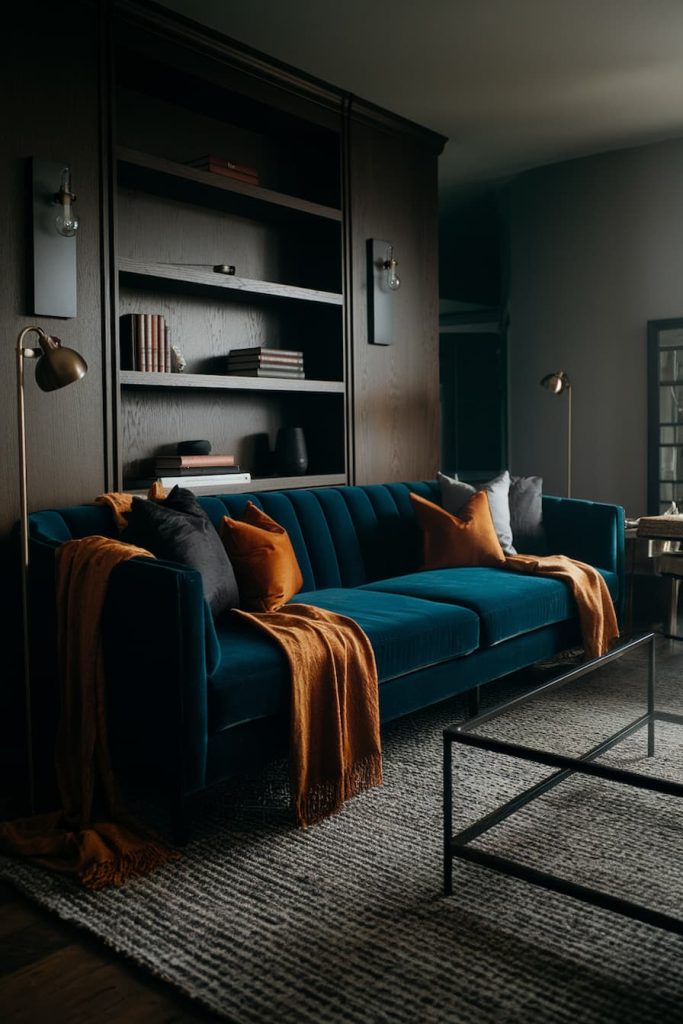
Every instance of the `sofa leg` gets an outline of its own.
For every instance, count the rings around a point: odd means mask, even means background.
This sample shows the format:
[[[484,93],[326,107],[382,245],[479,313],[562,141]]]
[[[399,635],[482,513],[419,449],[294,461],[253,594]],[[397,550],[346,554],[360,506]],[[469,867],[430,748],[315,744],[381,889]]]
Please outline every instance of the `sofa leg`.
[[[475,688],[467,692],[466,700],[467,716],[469,718],[476,717],[480,711],[480,687],[476,686]]]
[[[174,797],[171,809],[171,819],[170,823],[171,833],[171,838],[174,845],[178,847],[183,847],[188,844],[190,837],[190,817],[188,800],[180,794]]]

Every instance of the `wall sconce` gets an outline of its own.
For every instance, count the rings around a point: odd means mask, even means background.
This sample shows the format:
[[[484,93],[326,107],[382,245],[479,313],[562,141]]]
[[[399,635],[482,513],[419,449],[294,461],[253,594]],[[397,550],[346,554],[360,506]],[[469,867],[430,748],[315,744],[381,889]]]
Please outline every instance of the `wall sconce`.
[[[56,227],[60,235],[70,237],[76,234],[79,226],[79,221],[73,209],[77,196],[71,191],[71,175],[69,167],[63,167],[60,188],[52,200],[61,207],[55,219]]]
[[[71,171],[66,161],[57,162],[33,158],[32,165],[33,259],[33,294],[31,306],[34,314],[49,317],[70,318],[77,316],[77,240],[78,220],[73,209],[75,197],[71,187]]]
[[[401,283],[397,273],[398,262],[394,256],[394,248],[392,242],[369,239],[367,245],[368,332],[368,339],[371,344],[386,345],[392,344],[393,326],[393,301],[392,296],[399,288]]]
[[[24,396],[25,388],[24,364],[26,359],[36,359],[35,379],[42,392],[55,391],[83,378],[87,371],[87,364],[79,353],[62,345],[59,339],[48,335],[43,329],[37,326],[28,326],[21,331],[17,339],[16,352],[20,512],[21,568],[24,685],[27,770],[30,812],[35,812],[35,799],[30,662],[29,604],[28,585],[29,554],[25,406]],[[36,335],[39,347],[33,348],[25,346],[25,339],[32,334]]]
[[[553,394],[558,396],[566,391],[567,396],[567,497],[571,497],[572,455],[572,388],[570,379],[564,370],[545,375],[539,383]]]
[[[397,272],[398,261],[393,257],[393,244],[388,244],[386,257],[384,261],[383,266],[386,272],[386,280],[387,286],[390,290],[395,291],[399,289],[400,285],[400,281]]]

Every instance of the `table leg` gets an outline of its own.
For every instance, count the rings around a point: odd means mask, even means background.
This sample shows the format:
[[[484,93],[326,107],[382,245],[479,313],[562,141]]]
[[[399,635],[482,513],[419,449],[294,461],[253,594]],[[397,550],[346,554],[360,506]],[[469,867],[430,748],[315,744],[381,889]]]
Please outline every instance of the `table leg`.
[[[655,639],[653,635],[650,641],[649,649],[648,670],[648,688],[647,692],[648,710],[648,757],[654,756],[655,750],[655,672],[656,668],[655,655]]]
[[[449,737],[444,736],[443,759],[443,814],[444,832],[443,836],[444,878],[444,895],[448,896],[452,894],[452,882],[453,860],[451,853],[451,844],[453,832],[452,815],[452,743]]]
[[[677,637],[678,606],[679,578],[672,576],[671,581],[670,609],[668,633],[671,638]]]

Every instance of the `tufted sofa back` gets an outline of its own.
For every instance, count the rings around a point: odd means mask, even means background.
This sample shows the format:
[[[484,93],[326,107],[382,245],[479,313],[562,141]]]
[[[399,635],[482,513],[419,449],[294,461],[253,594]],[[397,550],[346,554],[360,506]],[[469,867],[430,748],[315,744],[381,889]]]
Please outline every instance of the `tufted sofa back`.
[[[416,570],[420,561],[420,540],[409,495],[411,490],[430,500],[440,502],[439,489],[436,481],[325,488],[203,496],[198,499],[216,527],[225,515],[239,518],[250,499],[287,530],[297,556],[303,577],[303,592],[332,587],[349,587]],[[32,537],[53,543],[94,534],[117,535],[109,509],[94,505],[81,506],[33,513],[30,518]]]

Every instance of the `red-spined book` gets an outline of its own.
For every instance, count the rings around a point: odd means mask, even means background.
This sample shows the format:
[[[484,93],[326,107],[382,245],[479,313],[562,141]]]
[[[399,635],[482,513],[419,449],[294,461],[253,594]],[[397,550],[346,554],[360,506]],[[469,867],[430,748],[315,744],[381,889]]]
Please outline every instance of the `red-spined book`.
[[[145,371],[150,372],[153,370],[153,353],[152,349],[153,337],[152,314],[144,314],[144,339],[145,361]]]
[[[202,468],[206,467],[225,468],[231,468],[235,466],[235,456],[214,454],[202,455],[176,455],[159,455],[154,458],[154,464],[158,467],[164,467],[169,469],[178,468]]]
[[[210,173],[216,174],[234,180],[236,180],[255,185],[259,185],[259,178],[250,174],[246,174],[242,172],[236,171],[217,165],[209,165],[201,169],[205,170]]]
[[[164,321],[164,342],[165,364],[165,372],[170,373],[173,368],[171,348],[170,331],[168,324]]]
[[[213,154],[208,154],[193,160],[188,161],[188,165],[198,168],[205,168],[211,165],[220,167],[240,173],[250,175],[251,177],[258,178],[258,171],[255,167],[228,160],[227,158]]]

